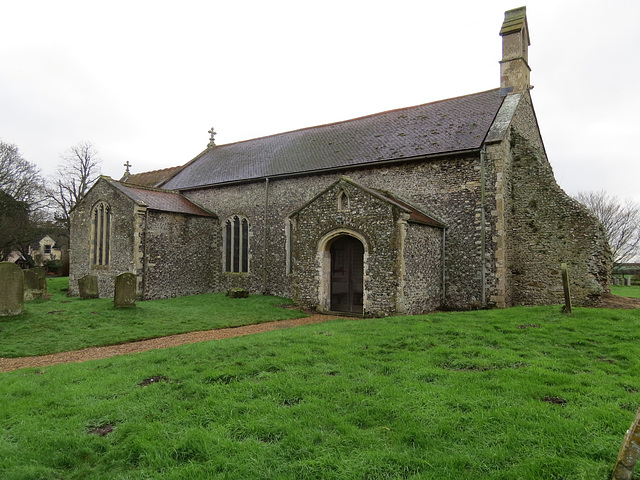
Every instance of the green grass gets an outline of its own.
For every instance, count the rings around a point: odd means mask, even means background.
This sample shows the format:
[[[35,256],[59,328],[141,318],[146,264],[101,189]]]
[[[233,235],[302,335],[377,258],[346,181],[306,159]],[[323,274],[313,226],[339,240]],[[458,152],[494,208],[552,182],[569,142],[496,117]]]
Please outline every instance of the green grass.
[[[560,315],[558,307],[517,308],[502,310],[331,322],[96,361],[0,374],[0,470],[2,479],[244,479],[248,478],[279,479],[609,479],[620,445],[640,403],[640,310],[601,310],[576,308],[573,316]],[[102,437],[89,431],[111,424],[113,431]],[[145,386],[139,385],[153,376],[160,380]]]
[[[115,309],[111,298],[81,300],[77,297],[67,297],[64,290],[68,285],[68,278],[50,278],[47,285],[52,299],[48,301],[37,300],[26,302],[24,314],[17,316],[0,318],[0,357],[30,356],[81,349],[85,347],[107,345],[194,331],[238,326],[306,316],[297,309],[286,309],[278,306],[291,301],[280,297],[253,295],[246,299],[233,299],[226,297],[224,293],[207,294],[163,300],[138,302],[134,309]]]
[[[625,297],[640,298],[640,286],[637,285],[633,286],[619,286],[611,285],[611,293],[615,295]]]

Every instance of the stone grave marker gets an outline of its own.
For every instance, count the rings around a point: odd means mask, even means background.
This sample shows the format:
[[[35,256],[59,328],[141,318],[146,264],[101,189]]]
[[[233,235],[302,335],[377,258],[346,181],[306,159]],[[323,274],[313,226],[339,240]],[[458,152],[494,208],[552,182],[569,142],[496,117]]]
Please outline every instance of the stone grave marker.
[[[98,284],[98,280],[97,276],[93,275],[86,275],[79,279],[78,282],[79,294],[81,299],[99,298]]]
[[[564,291],[565,303],[562,309],[563,313],[572,314],[572,308],[570,288],[569,275],[568,269],[566,263],[562,263],[561,266]]]
[[[24,300],[27,301],[37,299],[42,299],[47,300],[51,298],[47,291],[46,279],[44,270],[40,266],[32,269],[23,270],[24,278]]]
[[[24,290],[31,289],[39,289],[39,278],[36,271],[32,269],[23,270],[24,280]]]
[[[136,307],[136,276],[132,273],[123,273],[116,276],[115,281],[114,308],[128,307]]]
[[[634,477],[634,470],[637,462],[640,457],[640,408],[639,408],[634,421],[626,434],[622,444],[612,476],[612,480],[632,480]]]
[[[46,276],[46,272],[44,268],[45,267],[34,267],[30,269],[30,270],[34,272],[38,278],[40,278],[44,279]]]
[[[21,269],[16,264],[9,262],[0,262],[0,316],[7,316],[18,315],[23,312],[24,304],[24,277]]]
[[[631,281],[632,281],[631,277],[625,277],[624,280],[624,285],[627,286],[631,286]]]

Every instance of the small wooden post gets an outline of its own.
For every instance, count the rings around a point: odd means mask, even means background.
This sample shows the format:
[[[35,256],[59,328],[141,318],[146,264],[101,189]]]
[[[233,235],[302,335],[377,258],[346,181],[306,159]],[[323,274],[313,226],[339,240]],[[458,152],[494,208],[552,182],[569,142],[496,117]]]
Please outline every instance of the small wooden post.
[[[566,262],[561,264],[563,283],[564,288],[565,304],[562,310],[563,313],[572,314],[571,294],[570,293],[569,276]]]
[[[640,408],[636,415],[635,420],[626,434],[617,459],[616,465],[613,472],[612,480],[632,480],[634,473],[634,469],[640,455]]]

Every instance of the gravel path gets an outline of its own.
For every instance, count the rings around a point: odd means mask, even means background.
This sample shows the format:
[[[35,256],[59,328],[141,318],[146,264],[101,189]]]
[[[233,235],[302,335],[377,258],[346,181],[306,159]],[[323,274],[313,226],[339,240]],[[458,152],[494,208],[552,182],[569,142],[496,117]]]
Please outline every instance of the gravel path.
[[[308,317],[290,320],[283,320],[239,327],[193,332],[128,343],[101,347],[92,347],[75,351],[58,353],[40,356],[13,358],[0,358],[0,372],[8,372],[22,368],[31,367],[42,367],[65,363],[74,363],[151,350],[171,347],[198,342],[223,339],[304,325],[324,322],[341,318],[336,316],[324,315],[313,315]]]

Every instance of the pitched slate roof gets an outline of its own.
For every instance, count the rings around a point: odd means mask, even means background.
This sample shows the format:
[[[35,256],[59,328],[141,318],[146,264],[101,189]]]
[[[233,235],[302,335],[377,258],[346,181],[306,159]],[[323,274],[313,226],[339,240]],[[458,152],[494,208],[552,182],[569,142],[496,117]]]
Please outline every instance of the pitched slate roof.
[[[123,183],[131,184],[140,186],[155,187],[159,186],[170,178],[182,168],[182,166],[177,166],[163,169],[139,173],[137,174],[125,174],[119,181]]]
[[[364,165],[473,150],[480,148],[504,99],[498,89],[480,93],[377,114],[342,122],[313,127],[225,145],[215,146],[204,151],[164,184],[162,188],[182,190],[211,185],[353,167]]]
[[[137,203],[146,207],[152,210],[171,212],[210,217],[215,217],[215,215],[198,206],[177,192],[128,185],[109,179],[110,183],[115,187]]]

